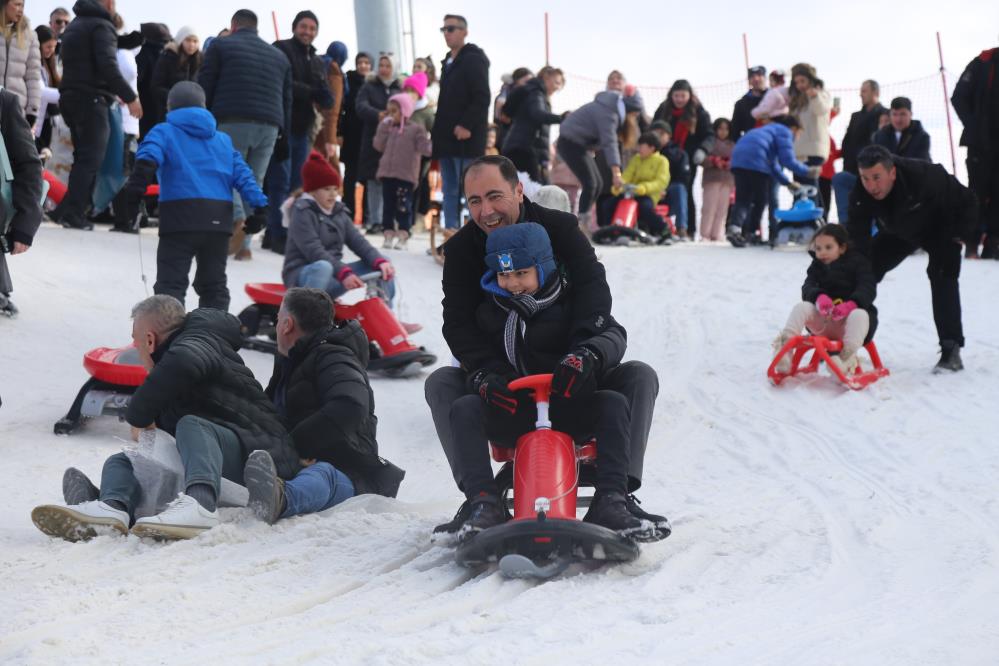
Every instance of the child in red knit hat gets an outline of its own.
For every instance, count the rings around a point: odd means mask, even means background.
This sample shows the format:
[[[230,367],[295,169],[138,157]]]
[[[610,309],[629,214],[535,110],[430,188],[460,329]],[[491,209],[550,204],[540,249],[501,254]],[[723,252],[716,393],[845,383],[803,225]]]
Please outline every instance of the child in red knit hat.
[[[282,276],[285,287],[309,287],[323,289],[334,299],[342,295],[348,290],[365,286],[358,275],[375,271],[381,271],[380,287],[390,306],[395,292],[394,276],[395,270],[391,263],[376,250],[355,227],[352,215],[338,198],[341,176],[320,153],[313,151],[302,168],[303,191],[287,203],[289,221]],[[347,263],[343,257],[345,246],[359,257],[359,261]],[[403,324],[409,333],[422,328],[415,324]]]

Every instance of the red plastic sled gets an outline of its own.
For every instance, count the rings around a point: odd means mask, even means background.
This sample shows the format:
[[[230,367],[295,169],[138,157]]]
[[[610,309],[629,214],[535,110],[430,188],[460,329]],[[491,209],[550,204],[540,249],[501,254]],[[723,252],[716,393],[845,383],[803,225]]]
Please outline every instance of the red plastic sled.
[[[79,391],[68,413],[54,425],[54,433],[59,434],[69,434],[78,428],[83,418],[90,418],[103,415],[113,415],[123,417],[131,395],[145,380],[148,372],[142,364],[133,344],[119,348],[96,348],[84,354],[83,365],[90,376]]]
[[[804,336],[800,335],[790,338],[773,359],[767,371],[767,375],[774,384],[778,385],[787,378],[792,376],[817,372],[820,363],[824,362],[835,377],[852,390],[860,390],[881,378],[890,375],[889,371],[883,365],[873,340],[864,345],[870,357],[872,369],[864,371],[860,366],[849,376],[845,375],[838,366],[830,361],[830,353],[840,352],[843,343],[820,336]],[[786,373],[777,372],[776,367],[778,363],[787,354],[792,354],[791,370]],[[811,350],[812,355],[807,365],[802,365],[803,357]]]
[[[67,191],[67,185],[58,179],[51,171],[43,170],[42,174],[43,178],[50,185],[46,197],[56,205],[60,204]],[[151,184],[147,188],[144,196],[159,196],[159,184]]]

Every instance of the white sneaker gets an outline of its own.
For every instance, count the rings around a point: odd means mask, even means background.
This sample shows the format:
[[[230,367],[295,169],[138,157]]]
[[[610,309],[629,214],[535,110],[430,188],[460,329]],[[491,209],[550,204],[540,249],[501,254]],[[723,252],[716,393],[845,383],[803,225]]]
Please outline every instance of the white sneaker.
[[[792,362],[793,350],[789,350],[778,362],[775,367],[775,371],[782,374],[786,374],[790,372]],[[789,339],[781,332],[774,340],[772,345],[774,357],[782,349]]]
[[[154,516],[138,519],[132,529],[132,533],[138,536],[172,540],[193,538],[202,532],[215,527],[220,523],[217,510],[210,512],[199,504],[195,499],[181,492],[162,512]]]
[[[36,507],[31,514],[32,522],[45,534],[72,542],[85,541],[100,535],[111,534],[128,535],[129,516],[127,512],[119,510],[99,500],[95,500],[73,505],[44,505]]]
[[[410,236],[409,232],[405,231],[399,231],[396,235],[396,243],[394,249],[403,251],[407,251],[407,243]]]
[[[382,249],[393,249],[395,243],[396,237],[396,231],[384,231],[384,240],[382,245]]]

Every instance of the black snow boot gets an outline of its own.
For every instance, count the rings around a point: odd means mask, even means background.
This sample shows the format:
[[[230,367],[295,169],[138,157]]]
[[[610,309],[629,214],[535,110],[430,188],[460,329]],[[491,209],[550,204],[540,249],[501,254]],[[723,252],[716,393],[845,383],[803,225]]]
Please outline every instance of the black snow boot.
[[[278,477],[275,464],[268,451],[258,450],[250,453],[244,468],[244,482],[249,494],[248,505],[257,518],[269,524],[275,524],[286,508],[287,504],[284,486],[284,480]]]
[[[431,539],[432,543],[445,543],[451,541],[456,538],[455,536],[464,523],[468,520],[471,510],[471,501],[466,499],[461,505],[452,520],[434,527]]]
[[[10,299],[8,294],[0,292],[0,315],[7,316],[13,318],[19,313],[18,309]]]
[[[72,506],[99,499],[99,490],[83,472],[73,467],[65,469],[62,484],[63,495],[65,503],[69,506]]]
[[[482,531],[506,522],[507,517],[499,497],[491,494],[482,494],[469,499],[469,516],[459,529],[458,535],[459,541],[466,541]]]
[[[964,369],[960,354],[960,346],[956,341],[948,340],[943,340],[941,343],[941,357],[935,367],[935,372],[939,373],[947,370],[956,372]]]
[[[607,492],[597,491],[583,520],[590,523],[604,527],[625,536],[641,542],[655,541],[665,537],[657,537],[657,530],[651,521],[638,518],[629,511],[625,494],[620,492]]]
[[[649,513],[640,507],[641,501],[633,494],[628,494],[626,497],[627,508],[632,515],[641,520],[651,521],[661,535],[660,540],[668,537],[671,533],[671,526],[669,520],[665,516]]]

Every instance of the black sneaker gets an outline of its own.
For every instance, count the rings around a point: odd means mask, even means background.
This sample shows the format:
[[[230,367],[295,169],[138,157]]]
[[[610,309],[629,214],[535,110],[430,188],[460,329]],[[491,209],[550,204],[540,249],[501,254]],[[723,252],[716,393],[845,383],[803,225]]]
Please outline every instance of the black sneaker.
[[[287,506],[283,479],[279,478],[273,460],[268,452],[263,450],[256,450],[249,455],[244,470],[244,483],[249,493],[248,504],[256,517],[269,524],[275,524]]]
[[[116,224],[108,229],[112,232],[117,232],[129,234],[138,234],[139,230],[131,225],[123,224]]]
[[[65,228],[70,229],[89,231],[93,230],[94,224],[82,218],[75,219],[66,217],[61,217],[59,220],[59,224]]]
[[[435,526],[432,533],[431,538],[431,543],[445,543],[456,539],[456,534],[469,517],[471,509],[471,501],[466,499],[461,505],[451,521]]]
[[[736,248],[744,248],[747,244],[747,240],[741,232],[734,231],[730,231],[726,237],[729,242]]]
[[[667,517],[647,512],[640,507],[641,501],[633,494],[627,494],[626,499],[627,507],[630,513],[637,518],[652,522],[658,532],[661,534],[660,539],[668,537],[671,533],[671,526]]]
[[[483,494],[472,498],[469,502],[469,516],[459,529],[457,538],[461,541],[467,541],[483,530],[503,524],[507,519],[506,513],[502,508],[500,497],[490,494]]]
[[[81,504],[85,502],[93,501],[99,499],[99,490],[83,472],[75,468],[71,467],[65,470],[62,483],[62,490],[65,503],[70,506]]]
[[[13,318],[19,313],[18,309],[10,299],[8,294],[0,293],[0,315],[9,316],[7,317]]]
[[[957,342],[949,340],[943,340],[941,343],[941,357],[935,367],[934,372],[938,373],[947,370],[956,372],[964,369],[960,354],[960,346]]]
[[[652,522],[638,518],[629,511],[625,494],[620,492],[605,492],[597,491],[583,520],[590,523],[604,527],[625,536],[641,542],[653,541],[658,540],[656,528]]]

